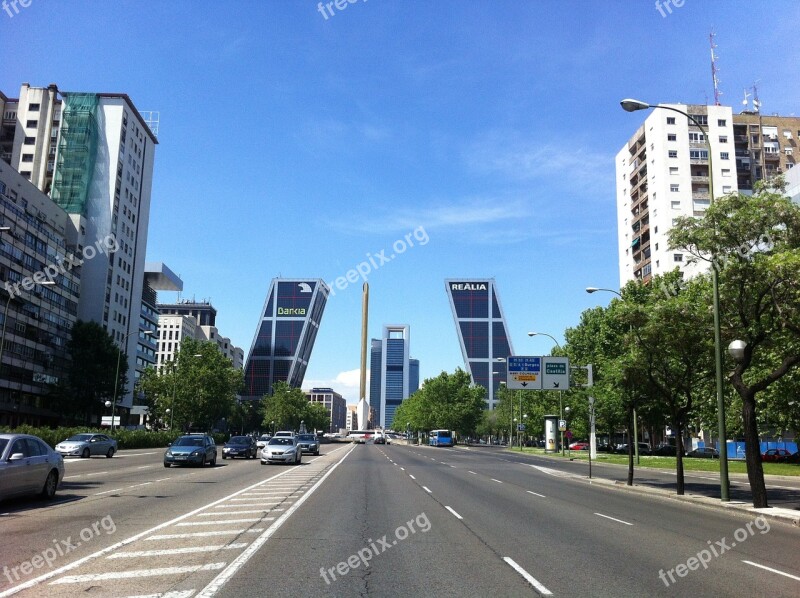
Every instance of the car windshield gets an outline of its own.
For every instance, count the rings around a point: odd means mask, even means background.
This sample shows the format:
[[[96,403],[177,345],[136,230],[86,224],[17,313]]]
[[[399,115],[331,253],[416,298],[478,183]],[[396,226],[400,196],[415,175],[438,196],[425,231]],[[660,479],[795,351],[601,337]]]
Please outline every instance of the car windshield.
[[[298,436],[299,440],[308,441],[313,441],[317,438],[313,435],[309,434],[303,434]]]
[[[92,434],[77,434],[68,438],[67,441],[78,442],[85,442],[90,440],[93,436]]]
[[[203,439],[198,437],[182,437],[175,440],[174,446],[203,446]]]
[[[268,435],[263,435],[258,439],[261,441],[268,441],[271,437]]]
[[[230,444],[249,444],[250,439],[248,438],[250,437],[240,436],[235,436],[237,437],[233,437],[227,442]]]
[[[289,437],[277,437],[273,438],[269,441],[269,445],[273,446],[278,445],[284,446],[287,445],[293,445],[293,439]]]
[[[0,454],[2,454],[9,441],[8,439],[0,439]]]

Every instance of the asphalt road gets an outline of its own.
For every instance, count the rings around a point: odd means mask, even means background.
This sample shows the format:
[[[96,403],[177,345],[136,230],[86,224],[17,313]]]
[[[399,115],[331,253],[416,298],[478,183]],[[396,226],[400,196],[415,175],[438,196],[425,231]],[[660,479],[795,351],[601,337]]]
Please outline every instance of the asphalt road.
[[[302,466],[261,466],[257,460],[218,461],[217,467],[163,469],[160,451],[122,451],[112,459],[68,460],[65,482],[53,503],[23,500],[0,503],[0,596],[162,596],[166,597],[295,595],[346,596],[500,596],[551,595],[628,596],[659,595],[800,596],[799,530],[786,524],[624,491],[507,452],[406,446],[327,444],[320,457],[305,456]]]

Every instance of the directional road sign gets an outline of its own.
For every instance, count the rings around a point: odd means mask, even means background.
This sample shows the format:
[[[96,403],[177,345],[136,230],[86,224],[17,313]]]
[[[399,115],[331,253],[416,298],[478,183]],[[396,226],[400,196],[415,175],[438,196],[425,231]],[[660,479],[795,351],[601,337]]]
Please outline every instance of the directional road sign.
[[[547,356],[542,358],[542,383],[541,388],[547,390],[569,390],[570,370],[568,357],[553,357]]]
[[[510,356],[507,360],[507,388],[512,389],[525,389],[542,390],[542,358],[538,356]]]

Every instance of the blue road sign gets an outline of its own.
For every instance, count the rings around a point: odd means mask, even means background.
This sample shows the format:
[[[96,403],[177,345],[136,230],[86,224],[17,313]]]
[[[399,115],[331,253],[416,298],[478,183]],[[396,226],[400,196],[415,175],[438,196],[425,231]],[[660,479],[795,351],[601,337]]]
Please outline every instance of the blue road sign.
[[[507,360],[507,388],[512,389],[542,389],[542,358],[539,356],[510,356]]]

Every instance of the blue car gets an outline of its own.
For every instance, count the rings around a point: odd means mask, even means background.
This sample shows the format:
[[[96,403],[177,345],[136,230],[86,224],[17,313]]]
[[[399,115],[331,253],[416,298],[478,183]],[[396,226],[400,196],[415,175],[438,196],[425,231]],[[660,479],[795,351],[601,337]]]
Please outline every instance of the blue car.
[[[216,466],[217,451],[214,439],[210,436],[205,434],[190,434],[182,436],[177,439],[169,446],[164,455],[163,466],[169,468],[172,464],[179,465],[196,465],[202,467],[208,462],[211,466]]]

